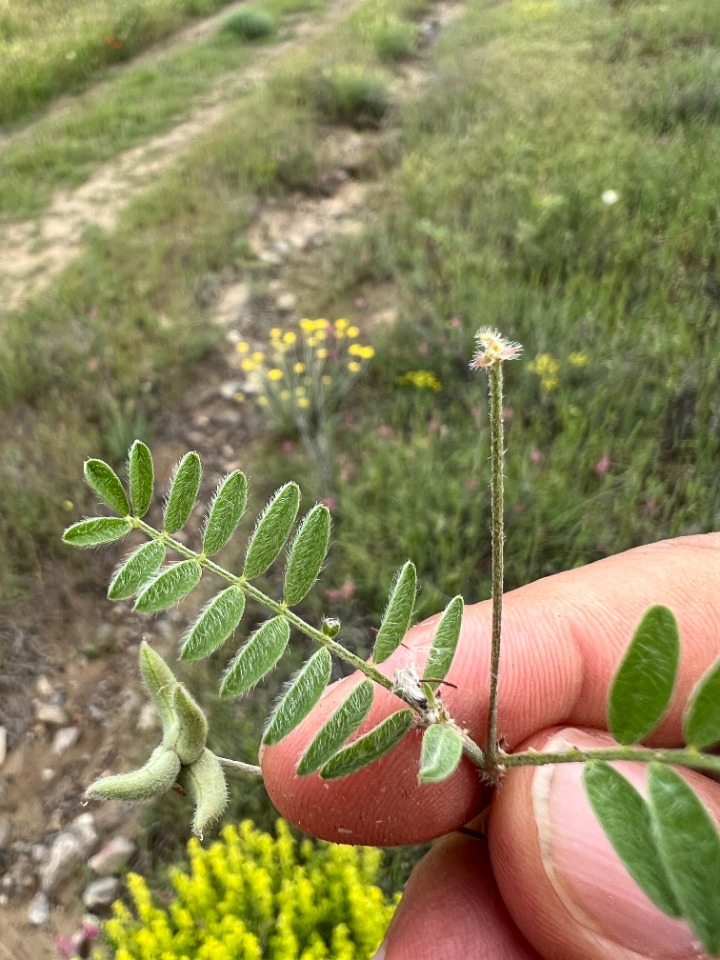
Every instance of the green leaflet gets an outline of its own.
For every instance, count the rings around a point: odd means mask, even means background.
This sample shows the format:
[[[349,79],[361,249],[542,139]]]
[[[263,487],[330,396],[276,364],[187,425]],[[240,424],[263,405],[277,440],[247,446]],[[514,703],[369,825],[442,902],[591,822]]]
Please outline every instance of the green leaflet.
[[[248,580],[265,572],[276,558],[285,542],[297,515],[299,507],[300,493],[297,484],[290,482],[279,489],[269,502],[260,516],[249,542],[243,574]]]
[[[683,730],[685,739],[688,744],[699,749],[707,749],[720,743],[720,658],[703,676],[692,690],[683,720]]]
[[[80,547],[98,545],[111,542],[122,538],[128,534],[132,528],[132,522],[126,519],[106,517],[87,518],[72,525],[64,531],[62,540],[67,544]]]
[[[683,915],[705,950],[710,954],[720,954],[720,837],[713,819],[687,782],[671,768],[652,762],[649,767],[648,781],[651,812],[655,829],[656,841],[664,865]]]
[[[416,571],[414,566],[409,560],[399,571],[393,585],[373,649],[372,659],[377,664],[382,663],[395,651],[402,641],[410,625],[416,595]]]
[[[247,503],[247,479],[241,471],[235,470],[223,479],[219,484],[207,516],[203,539],[203,550],[206,555],[210,556],[216,553],[226,545],[233,535],[244,513]]]
[[[166,568],[153,579],[139,594],[134,605],[134,609],[140,612],[151,613],[163,610],[187,596],[199,584],[202,574],[202,568],[196,560],[185,560],[171,565]]]
[[[204,831],[210,824],[219,819],[227,806],[228,798],[227,786],[223,769],[216,756],[207,747],[198,760],[188,766],[183,767],[178,778],[181,786],[185,788],[195,804],[195,814],[193,822],[193,833],[202,840]]]
[[[145,801],[166,793],[174,784],[181,767],[180,760],[174,751],[162,745],[155,749],[144,766],[137,770],[122,774],[101,778],[93,782],[86,790],[87,799],[116,800],[131,802]]]
[[[175,749],[182,764],[190,764],[198,760],[205,748],[208,732],[208,722],[200,706],[184,687],[178,683],[174,689],[174,707],[177,715],[179,726]]]
[[[462,739],[460,734],[455,728],[443,723],[437,723],[428,727],[423,736],[420,766],[418,777],[419,783],[437,783],[446,779],[456,770],[462,755]]]
[[[657,605],[646,612],[635,632],[611,685],[608,700],[608,723],[611,734],[620,743],[625,745],[639,743],[655,729],[667,709],[675,684],[679,659],[679,633],[674,614],[666,607]]]
[[[369,712],[373,697],[373,683],[366,679],[358,685],[332,714],[318,732],[298,763],[297,774],[303,776],[310,774],[325,764],[343,745],[346,741],[359,727]]]
[[[629,781],[611,766],[603,762],[591,762],[586,764],[583,773],[584,786],[595,815],[612,846],[635,881],[658,908],[670,916],[679,917],[681,912],[658,851],[649,805]]]
[[[401,710],[388,717],[373,729],[333,755],[319,770],[323,779],[341,779],[371,764],[392,750],[402,739],[412,726],[415,713],[411,710]]]
[[[245,597],[243,592],[238,586],[230,586],[213,598],[203,609],[184,637],[180,653],[181,659],[188,661],[199,660],[218,649],[238,626],[243,615],[245,606]]]
[[[181,459],[174,472],[164,512],[164,528],[166,533],[173,534],[184,526],[194,508],[201,481],[201,466],[200,459],[197,453],[189,452]]]
[[[263,735],[263,743],[269,745],[278,743],[304,719],[319,700],[331,677],[332,661],[330,653],[321,647],[304,665],[292,680],[281,698],[274,708]]]
[[[331,518],[328,508],[322,504],[318,504],[310,510],[302,522],[290,548],[285,577],[284,590],[284,602],[289,606],[298,603],[306,596],[318,577],[327,553],[330,538]]]
[[[128,465],[130,495],[135,517],[142,517],[148,510],[152,500],[154,488],[154,467],[151,453],[148,447],[140,440],[136,440],[132,445],[129,452]]]
[[[113,510],[122,517],[130,516],[131,511],[127,496],[119,478],[109,465],[100,459],[88,459],[84,465],[84,478],[93,491]]]
[[[424,668],[424,674],[431,688],[435,690],[441,681],[445,679],[455,656],[461,628],[464,606],[464,602],[462,596],[456,596],[447,605],[436,629],[426,664]]]
[[[164,562],[166,551],[164,544],[157,540],[152,540],[143,544],[130,554],[118,569],[109,585],[108,592],[109,599],[116,601],[129,598],[139,591],[157,572]]]
[[[174,703],[174,690],[177,684],[177,680],[169,667],[159,655],[147,642],[143,641],[140,647],[139,662],[141,677],[155,707],[162,724],[163,730],[167,736],[177,724],[177,715]]]
[[[290,627],[284,616],[277,616],[262,624],[260,628],[252,635],[230,663],[221,683],[220,696],[227,697],[238,696],[250,688],[275,666],[285,650],[289,639]]]

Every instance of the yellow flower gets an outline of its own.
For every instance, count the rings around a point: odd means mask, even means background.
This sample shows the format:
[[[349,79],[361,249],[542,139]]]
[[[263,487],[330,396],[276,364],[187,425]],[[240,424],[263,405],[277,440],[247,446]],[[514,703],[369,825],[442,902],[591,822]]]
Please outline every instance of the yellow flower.
[[[362,346],[360,356],[364,359],[371,359],[375,354],[375,349],[371,346]]]
[[[245,358],[247,359],[242,360],[240,365],[242,370],[245,372],[251,372],[257,369],[258,365],[256,362],[249,358]]]
[[[328,375],[324,375],[321,379],[322,384],[326,386],[331,384],[332,380],[332,377]]]
[[[296,362],[293,367],[294,372],[299,374],[304,372],[306,368],[305,364],[301,362]]]
[[[268,402],[268,401],[267,397],[261,395],[257,397],[257,401],[258,405],[263,406],[267,406]]]
[[[539,355],[528,365],[528,369],[532,372],[536,373],[541,376],[547,376],[554,377],[557,373],[559,369],[559,363],[550,354],[544,353]]]
[[[280,400],[283,402],[288,402],[291,397],[291,392],[288,390],[282,390],[279,395]]]
[[[360,344],[354,343],[348,347],[348,354],[355,356],[362,356],[364,348]]]
[[[302,330],[307,333],[311,333],[315,328],[315,322],[308,318],[304,318],[299,321],[299,325]]]
[[[348,327],[346,333],[349,338],[354,338],[359,336],[360,331],[358,327],[353,325],[353,326]]]
[[[350,361],[347,365],[347,369],[352,373],[358,373],[361,369],[361,364],[356,361]]]
[[[273,341],[281,338],[282,332],[280,328],[275,327],[270,329],[270,336]]]
[[[307,397],[297,397],[297,404],[299,408],[306,409],[309,405],[309,401]]]
[[[557,377],[553,376],[546,376],[541,379],[540,384],[542,389],[548,392],[552,391],[557,387],[559,382]]]
[[[328,354],[328,350],[325,348],[321,348],[317,350],[316,354],[319,359],[323,360],[327,358]]]
[[[586,366],[588,362],[588,357],[586,353],[580,352],[576,352],[569,355],[569,361],[573,366],[580,367]]]
[[[272,368],[267,371],[267,376],[269,380],[273,381],[277,381],[283,378],[283,371],[278,368]]]
[[[237,343],[235,348],[238,353],[242,355],[249,353],[250,348],[249,344],[245,341],[241,341]]]
[[[293,344],[296,342],[297,336],[294,331],[288,331],[283,334],[282,340],[286,344]]]

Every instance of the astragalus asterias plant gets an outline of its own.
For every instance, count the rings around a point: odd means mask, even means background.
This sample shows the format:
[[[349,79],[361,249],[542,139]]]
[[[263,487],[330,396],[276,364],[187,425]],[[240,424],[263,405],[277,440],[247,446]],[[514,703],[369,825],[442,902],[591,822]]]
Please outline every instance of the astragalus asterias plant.
[[[84,463],[85,480],[115,515],[85,519],[65,530],[64,541],[74,546],[93,546],[119,540],[135,529],[148,538],[121,563],[108,588],[111,601],[135,598],[134,609],[148,614],[164,610],[189,595],[208,574],[224,584],[200,612],[182,639],[180,659],[194,662],[218,650],[237,630],[249,597],[267,609],[270,617],[244,641],[219,682],[222,697],[239,697],[279,664],[294,629],[316,642],[318,648],[287,685],[264,730],[263,744],[276,744],[296,728],[318,702],[330,681],[333,656],[365,674],[316,734],[297,764],[297,775],[339,779],[366,767],[393,749],[412,728],[423,730],[418,780],[434,784],[451,777],[464,755],[488,783],[498,783],[508,768],[573,762],[585,764],[584,781],[589,800],[605,833],[635,881],[659,908],[671,916],[684,917],[707,953],[720,955],[720,836],[713,818],[674,765],[720,774],[720,757],[708,751],[720,742],[720,660],[696,683],[683,717],[684,749],[655,749],[640,745],[660,723],[675,689],[681,644],[674,614],[661,604],[646,611],[616,672],[607,701],[608,727],[618,746],[592,750],[505,752],[497,724],[497,696],[501,646],[503,569],[503,363],[520,355],[520,347],[490,330],[480,330],[471,367],[488,372],[491,437],[492,549],[492,629],[486,742],[478,744],[452,717],[442,698],[442,687],[456,652],[463,615],[463,598],[452,598],[439,618],[422,676],[412,667],[401,667],[388,676],[381,667],[401,644],[412,622],[416,591],[416,569],[409,561],[396,573],[369,659],[363,659],[342,645],[338,620],[324,619],[318,628],[304,621],[293,609],[311,591],[325,563],[330,537],[331,513],[322,503],[312,507],[291,535],[299,512],[300,492],[295,482],[287,483],[276,492],[258,518],[248,542],[242,571],[234,574],[211,559],[233,538],[247,505],[247,480],[238,469],[222,479],[206,512],[200,548],[193,551],[176,537],[195,508],[201,480],[201,462],[196,452],[186,453],[175,469],[164,505],[162,530],[143,521],[153,499],[155,483],[152,455],[146,445],[136,440],[128,455],[128,489],[108,464],[95,458]],[[87,798],[146,801],[180,784],[195,802],[193,830],[199,835],[222,814],[228,799],[224,767],[233,766],[258,775],[261,767],[215,756],[207,747],[208,724],[203,710],[148,643],[141,644],[140,671],[162,723],[163,739],[141,769],[96,780],[87,790]],[[377,685],[398,697],[398,709],[369,731],[355,737],[369,712]],[[282,598],[268,596],[254,584],[286,550]],[[647,800],[612,765],[613,760],[648,763]]]

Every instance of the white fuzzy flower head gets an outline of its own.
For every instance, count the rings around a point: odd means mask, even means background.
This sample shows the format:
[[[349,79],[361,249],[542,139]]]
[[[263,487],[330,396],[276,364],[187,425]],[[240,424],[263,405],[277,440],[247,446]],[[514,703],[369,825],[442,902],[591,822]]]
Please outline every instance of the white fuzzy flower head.
[[[617,191],[610,189],[603,191],[601,198],[602,202],[607,206],[611,206],[618,202],[619,198],[619,194]]]
[[[476,369],[489,368],[509,360],[516,359],[522,351],[522,346],[518,343],[506,340],[499,332],[486,328],[478,331],[476,335],[477,345],[476,353],[470,363],[471,368]]]

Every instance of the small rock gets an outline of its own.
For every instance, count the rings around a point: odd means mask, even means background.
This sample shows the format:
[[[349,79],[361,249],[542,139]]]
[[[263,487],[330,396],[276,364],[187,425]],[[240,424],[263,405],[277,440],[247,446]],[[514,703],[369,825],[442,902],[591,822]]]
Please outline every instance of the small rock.
[[[43,892],[38,892],[33,898],[28,907],[27,914],[28,920],[35,926],[42,926],[49,920],[50,908],[49,901],[47,895]]]
[[[99,908],[108,906],[117,898],[119,891],[119,881],[116,877],[108,876],[90,882],[86,888],[82,896],[83,904],[90,910],[96,910]]]
[[[36,706],[36,716],[38,721],[48,725],[61,727],[68,724],[68,717],[65,711],[61,706],[56,704],[43,703]]]
[[[52,750],[56,755],[60,755],[77,743],[80,735],[80,731],[78,727],[72,726],[59,729],[55,734],[52,745]]]
[[[48,783],[52,781],[55,776],[56,771],[52,768],[46,767],[41,772],[41,779],[43,783]]]
[[[286,292],[279,295],[276,300],[276,304],[279,310],[284,313],[288,313],[294,310],[297,304],[297,298],[292,292]]]
[[[235,395],[243,390],[245,382],[242,380],[229,380],[221,384],[218,389],[220,396],[225,400],[232,400],[235,396]]]
[[[42,891],[49,894],[53,892],[79,867],[84,863],[97,844],[98,838],[92,814],[86,813],[75,818],[67,829],[63,831],[54,839],[46,860],[40,870],[40,879]]]
[[[54,689],[46,676],[42,675],[38,677],[36,684],[36,690],[39,696],[44,699],[48,699],[52,696]]]
[[[101,722],[106,718],[106,711],[101,707],[94,703],[90,703],[87,708],[87,712],[89,719],[96,723]]]
[[[0,726],[0,767],[2,766],[6,758],[7,754],[7,731],[4,726]]]
[[[88,864],[95,873],[101,877],[110,876],[117,873],[125,867],[134,853],[137,846],[132,840],[123,836],[118,836],[108,840],[97,854],[90,858]]]

